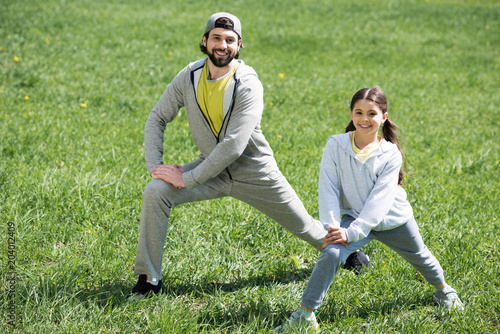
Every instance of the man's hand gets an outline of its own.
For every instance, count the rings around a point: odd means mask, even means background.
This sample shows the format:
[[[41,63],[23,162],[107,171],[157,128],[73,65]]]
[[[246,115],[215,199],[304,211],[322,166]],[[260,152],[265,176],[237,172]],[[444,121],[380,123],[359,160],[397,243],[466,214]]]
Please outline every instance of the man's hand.
[[[171,184],[175,187],[179,189],[184,188],[185,186],[182,179],[182,175],[184,171],[182,167],[176,164],[174,165],[159,165],[152,171],[151,176],[155,178],[161,179]]]
[[[347,242],[348,242],[346,229],[341,227],[330,227],[328,231],[328,233],[324,238],[324,242],[322,248],[323,251],[329,244],[336,244],[340,243],[341,244],[345,247],[347,248]]]

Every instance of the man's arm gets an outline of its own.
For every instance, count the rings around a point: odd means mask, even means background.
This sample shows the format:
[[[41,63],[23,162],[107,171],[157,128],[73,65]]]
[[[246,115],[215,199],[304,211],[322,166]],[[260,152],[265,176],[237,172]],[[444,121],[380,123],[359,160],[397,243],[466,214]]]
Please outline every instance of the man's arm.
[[[181,107],[184,107],[183,97],[182,78],[188,68],[185,68],[176,76],[168,86],[153,109],[151,111],[145,125],[145,152],[146,166],[150,175],[156,167],[163,164],[163,154],[164,134],[167,124],[171,122],[177,115]]]

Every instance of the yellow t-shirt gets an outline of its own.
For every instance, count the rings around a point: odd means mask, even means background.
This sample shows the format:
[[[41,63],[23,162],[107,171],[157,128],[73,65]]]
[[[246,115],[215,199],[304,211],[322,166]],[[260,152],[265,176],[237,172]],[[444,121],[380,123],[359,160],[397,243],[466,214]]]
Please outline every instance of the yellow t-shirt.
[[[221,129],[224,118],[223,107],[223,98],[225,89],[230,79],[234,76],[237,66],[223,77],[213,80],[209,80],[209,75],[208,64],[205,63],[199,82],[197,95],[199,104],[206,118],[209,123],[214,134],[218,136]]]
[[[379,137],[380,139],[379,144],[375,147],[371,149],[365,150],[360,150],[360,149],[356,147],[354,140],[354,133],[356,132],[351,132],[350,135],[351,142],[352,148],[358,159],[363,163],[365,163],[368,158],[376,151],[377,151],[380,146],[382,142],[381,138]]]

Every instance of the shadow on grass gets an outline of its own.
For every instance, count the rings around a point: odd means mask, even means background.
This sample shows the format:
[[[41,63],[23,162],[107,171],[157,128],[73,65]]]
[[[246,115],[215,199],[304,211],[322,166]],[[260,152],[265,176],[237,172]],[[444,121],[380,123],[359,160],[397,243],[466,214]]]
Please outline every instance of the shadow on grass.
[[[307,280],[310,276],[313,268],[305,268],[307,269],[285,270],[279,270],[273,273],[268,273],[259,275],[255,275],[244,278],[237,278],[229,282],[222,282],[212,279],[199,282],[188,282],[178,281],[174,279],[168,279],[164,281],[164,283],[166,290],[166,294],[178,295],[187,294],[194,297],[202,297],[206,295],[213,295],[223,293],[234,292],[238,290],[243,289],[260,286],[283,285],[293,282]]]
[[[33,287],[31,292],[26,291],[27,296],[35,294],[40,297],[43,296],[51,300],[62,299],[70,300],[75,299],[79,300],[83,305],[92,304],[103,307],[116,307],[126,302],[131,290],[136,283],[136,275],[132,281],[97,282],[92,280],[82,280],[81,277],[74,277],[74,280],[66,279],[60,282],[40,277],[37,287]],[[313,268],[308,269],[301,269],[288,271],[284,270],[279,270],[273,273],[251,276],[227,282],[221,282],[214,280],[208,280],[197,282],[186,282],[168,277],[164,282],[166,296],[173,296],[188,295],[191,297],[200,298],[210,295],[214,296],[223,293],[227,293],[258,286],[267,286],[285,284],[308,279]]]
[[[207,305],[202,303],[200,308],[196,309],[196,305],[191,306],[196,323],[226,332],[231,329],[236,329],[248,326],[257,326],[267,328],[274,328],[288,318],[295,309],[291,309],[286,305],[265,300],[255,300],[246,298],[240,301],[234,300],[218,303],[217,298],[213,298],[214,303]],[[310,276],[312,268],[293,270],[278,270],[272,273],[250,276],[243,279],[238,279],[228,282],[207,281],[203,282],[183,282],[170,278],[165,281],[166,289],[166,300],[170,297],[189,296],[189,298],[204,299],[208,296],[216,297],[221,294],[235,292],[242,289],[289,284],[294,282],[307,280]],[[134,281],[96,282],[85,283],[80,281],[76,286],[68,284],[68,281],[60,283],[42,280],[37,293],[53,300],[63,299],[67,301],[74,300],[80,305],[91,308],[96,306],[106,308],[134,307],[127,297],[135,282],[135,276]],[[399,297],[386,300],[374,297],[363,298],[362,304],[354,306],[347,301],[333,302],[325,302],[319,310],[318,318],[325,323],[335,323],[344,318],[352,318],[367,319],[381,315],[402,314],[423,307],[434,305],[430,296],[413,295],[407,299]]]
[[[131,285],[124,282],[113,282],[108,284],[102,283],[71,284],[67,282],[59,282],[40,279],[40,281],[38,289],[34,289],[27,295],[36,300],[44,297],[53,302],[56,301],[62,301],[69,302],[72,300],[78,300],[78,303],[85,305],[93,304],[101,307],[108,306],[119,306],[128,296],[123,292],[131,290]]]
[[[325,303],[324,307],[319,310],[318,318],[323,321],[333,323],[344,317],[367,319],[376,316],[376,317],[385,315],[402,313],[428,307],[435,306],[435,304],[430,296],[408,296],[408,299],[402,298],[393,298],[385,300],[375,300],[368,296],[365,304],[356,306],[348,305],[343,301],[341,305],[330,303]]]
[[[272,306],[269,302],[260,300],[246,300],[239,303],[233,303],[230,308],[220,306],[216,305],[201,311],[197,323],[209,325],[224,332],[230,329],[237,329],[243,326],[259,323],[260,327],[265,327],[271,329],[281,324],[288,319],[292,312],[297,310],[299,303],[298,299],[295,308],[291,309],[287,307],[276,309],[276,305]],[[369,304],[355,306],[346,304],[345,302],[340,305],[324,305],[320,308],[317,316],[319,321],[325,324],[333,324],[338,322],[345,318],[358,319],[362,322],[369,321],[370,318],[382,317],[390,315],[403,318],[407,316],[409,312],[418,311],[419,308],[426,308],[434,305],[431,298],[425,297],[421,297],[409,296],[410,298],[406,300],[399,298],[387,300],[374,300],[368,301]]]
[[[259,322],[261,326],[272,329],[286,321],[290,317],[291,313],[297,310],[299,300],[296,307],[292,309],[287,308],[275,309],[268,302],[260,301],[251,301],[246,303],[242,303],[234,308],[227,310],[215,307],[207,310],[203,310],[198,319],[199,324],[208,324],[223,332],[231,328],[235,329],[243,325]],[[325,304],[320,308],[317,317],[319,322],[326,326],[340,322],[346,318],[357,319],[363,323],[370,322],[369,318],[375,318],[387,316],[399,317],[403,319],[410,313],[414,311],[419,312],[418,308],[427,308],[435,306],[431,298],[425,297],[417,297],[406,300],[396,299],[378,301],[373,301],[368,305],[362,305],[358,306],[346,305],[329,307]]]

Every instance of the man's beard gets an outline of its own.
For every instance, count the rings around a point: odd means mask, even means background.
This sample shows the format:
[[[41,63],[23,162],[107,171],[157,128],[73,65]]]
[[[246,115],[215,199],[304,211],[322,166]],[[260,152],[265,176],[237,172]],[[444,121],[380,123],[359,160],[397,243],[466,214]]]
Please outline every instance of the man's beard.
[[[228,54],[228,56],[227,57],[223,59],[217,58],[214,54],[214,52],[217,50],[212,50],[212,52],[207,52],[208,54],[208,56],[212,63],[217,67],[224,67],[228,65],[234,59],[238,57],[239,53],[239,51],[237,51],[233,54]]]

